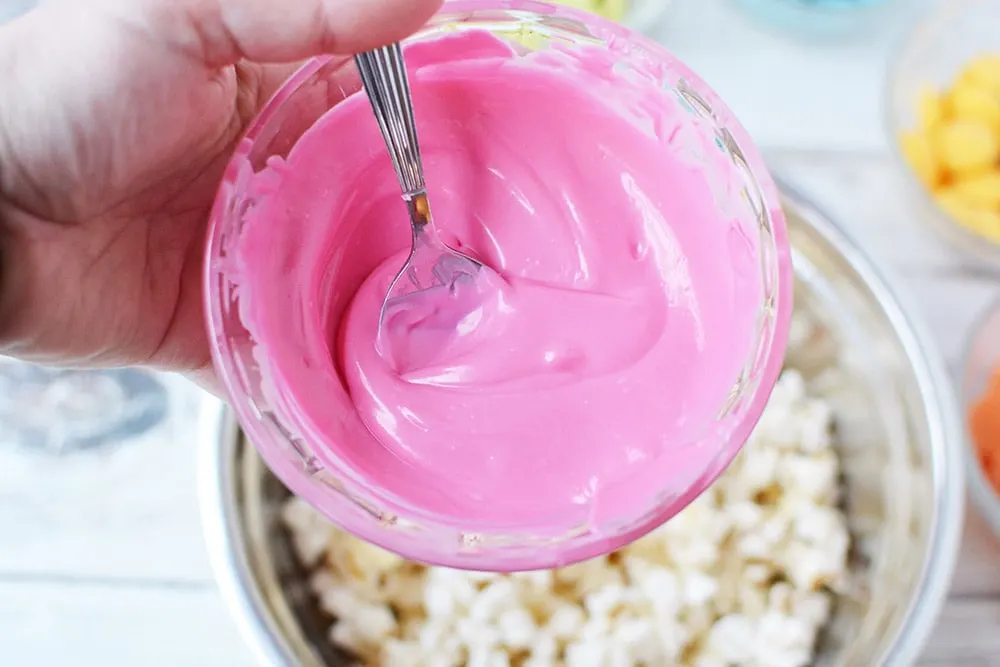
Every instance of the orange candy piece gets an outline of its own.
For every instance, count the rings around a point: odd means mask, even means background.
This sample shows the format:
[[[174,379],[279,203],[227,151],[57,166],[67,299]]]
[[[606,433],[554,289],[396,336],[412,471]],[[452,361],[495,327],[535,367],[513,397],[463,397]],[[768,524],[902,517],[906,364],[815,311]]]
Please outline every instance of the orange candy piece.
[[[969,416],[969,429],[982,469],[995,490],[1000,494],[1000,367],[993,374],[985,392],[973,406]]]

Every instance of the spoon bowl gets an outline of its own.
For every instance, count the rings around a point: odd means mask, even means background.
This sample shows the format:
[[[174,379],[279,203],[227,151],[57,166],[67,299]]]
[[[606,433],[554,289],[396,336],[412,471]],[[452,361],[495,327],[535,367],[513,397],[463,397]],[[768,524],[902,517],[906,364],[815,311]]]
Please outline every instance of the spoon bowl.
[[[431,292],[434,310],[454,308],[448,302],[455,302],[458,282],[475,281],[483,267],[482,263],[447,246],[440,238],[431,215],[404,58],[400,44],[393,44],[356,55],[355,60],[364,90],[370,102],[396,173],[407,209],[412,233],[411,251],[406,261],[391,283],[380,311],[377,344],[381,353],[385,347],[383,334],[389,315],[410,309],[410,298],[415,293]]]

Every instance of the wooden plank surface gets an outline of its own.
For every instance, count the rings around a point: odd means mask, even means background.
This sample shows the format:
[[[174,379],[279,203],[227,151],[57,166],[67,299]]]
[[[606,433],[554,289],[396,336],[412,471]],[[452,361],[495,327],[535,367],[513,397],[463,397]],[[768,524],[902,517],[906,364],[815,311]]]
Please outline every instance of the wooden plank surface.
[[[67,665],[86,667],[253,667],[257,664],[229,619],[218,595],[212,585],[174,585],[51,578],[45,581],[30,579],[22,582],[0,579],[0,661],[8,667],[57,667]]]
[[[1000,663],[1000,606],[994,595],[983,597],[955,597],[946,608],[919,663],[919,667],[994,667]]]
[[[154,431],[109,449],[63,456],[51,456],[4,445],[0,430],[0,555],[0,576],[16,574],[38,578],[80,577],[99,580],[152,581],[205,584],[211,577],[203,549],[190,548],[201,540],[195,484],[196,418],[200,393],[178,377],[167,377],[171,407],[169,419]]]

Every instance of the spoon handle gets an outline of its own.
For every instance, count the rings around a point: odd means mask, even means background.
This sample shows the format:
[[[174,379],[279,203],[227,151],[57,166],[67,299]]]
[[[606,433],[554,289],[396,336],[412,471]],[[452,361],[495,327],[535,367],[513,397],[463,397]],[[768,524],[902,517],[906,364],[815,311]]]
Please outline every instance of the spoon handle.
[[[386,145],[404,196],[408,202],[416,198],[425,200],[425,181],[415,125],[410,89],[401,47],[399,42],[356,55],[355,60],[364,89],[370,102]]]

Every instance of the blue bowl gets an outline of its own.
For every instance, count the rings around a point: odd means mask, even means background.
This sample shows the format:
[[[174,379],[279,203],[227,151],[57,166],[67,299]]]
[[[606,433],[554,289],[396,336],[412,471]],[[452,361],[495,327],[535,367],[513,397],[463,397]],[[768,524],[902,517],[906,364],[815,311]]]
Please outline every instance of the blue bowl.
[[[880,12],[888,5],[892,4],[892,0],[736,0],[744,9],[758,18],[792,32],[804,32],[810,35],[827,34],[832,36],[856,33],[864,30],[874,22]]]

